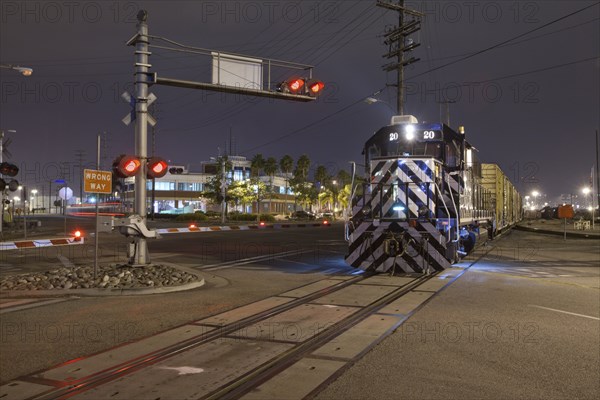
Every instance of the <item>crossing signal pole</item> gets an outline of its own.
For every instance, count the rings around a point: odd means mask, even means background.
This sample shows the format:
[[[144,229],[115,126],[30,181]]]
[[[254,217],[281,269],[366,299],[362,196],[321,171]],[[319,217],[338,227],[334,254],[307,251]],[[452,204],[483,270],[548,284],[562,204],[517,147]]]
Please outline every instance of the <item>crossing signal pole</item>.
[[[404,67],[420,60],[421,59],[415,57],[405,58],[405,54],[410,52],[420,45],[420,44],[407,37],[421,29],[421,19],[425,14],[405,7],[404,0],[399,0],[397,4],[383,0],[377,0],[377,6],[398,12],[399,16],[398,26],[387,31],[384,35],[385,39],[384,43],[389,46],[389,52],[382,57],[390,59],[396,58],[395,61],[387,64],[382,67],[386,72],[397,70],[397,83],[391,86],[397,86],[397,109],[398,115],[404,115]]]
[[[324,88],[324,83],[312,77],[313,66],[275,60],[261,60],[237,54],[227,54],[185,46],[164,38],[159,38],[177,47],[170,47],[151,45],[147,22],[148,14],[146,10],[140,10],[137,15],[138,22],[136,33],[126,44],[135,47],[135,94],[123,93],[122,98],[131,105],[130,113],[123,118],[123,122],[128,125],[135,120],[135,155],[118,158],[112,166],[117,175],[128,176],[135,176],[135,188],[134,215],[115,221],[122,234],[135,239],[129,246],[130,264],[135,265],[150,264],[146,239],[157,237],[156,231],[147,229],[147,179],[162,176],[166,173],[168,166],[164,160],[154,157],[148,160],[148,124],[154,126],[156,121],[152,115],[148,113],[148,106],[156,100],[156,96],[149,92],[149,85],[160,85],[247,95],[294,101],[307,102],[314,101]],[[169,50],[181,51],[186,48],[190,53],[211,55],[213,62],[213,78],[211,83],[168,78],[160,76],[155,72],[150,72],[149,55],[151,46]],[[241,59],[255,72],[264,68],[268,77],[265,89],[261,76],[259,87],[234,85],[221,75],[228,75],[223,65],[238,64]],[[274,67],[303,71],[303,75],[292,82],[288,81],[278,84],[278,90],[271,90],[271,74]],[[169,172],[173,173],[174,168],[168,168]]]

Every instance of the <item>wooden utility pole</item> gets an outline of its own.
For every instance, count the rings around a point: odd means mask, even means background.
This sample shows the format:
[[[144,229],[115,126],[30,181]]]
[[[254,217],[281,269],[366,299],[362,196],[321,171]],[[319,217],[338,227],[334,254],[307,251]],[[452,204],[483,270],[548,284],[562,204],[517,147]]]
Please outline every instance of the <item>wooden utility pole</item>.
[[[382,67],[387,72],[397,70],[397,83],[391,86],[397,86],[397,111],[398,115],[404,115],[404,67],[420,60],[419,58],[412,57],[405,59],[404,53],[410,52],[420,45],[420,44],[407,37],[421,29],[421,18],[425,15],[419,12],[405,7],[404,0],[399,0],[397,4],[391,3],[390,1],[378,0],[375,5],[398,12],[399,15],[398,26],[387,31],[384,35],[385,39],[384,43],[389,46],[389,52],[382,57],[390,59],[396,58],[396,61],[387,64]]]

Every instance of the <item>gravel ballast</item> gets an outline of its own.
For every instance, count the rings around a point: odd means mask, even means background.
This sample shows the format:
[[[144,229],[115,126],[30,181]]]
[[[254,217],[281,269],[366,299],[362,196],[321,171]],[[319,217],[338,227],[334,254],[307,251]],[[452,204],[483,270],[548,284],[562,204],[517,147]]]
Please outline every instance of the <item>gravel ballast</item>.
[[[30,273],[0,277],[0,291],[11,290],[61,290],[94,288],[101,289],[123,289],[169,287],[192,283],[202,279],[198,276],[170,266],[160,265],[151,265],[140,267],[133,267],[126,265],[117,265],[113,266],[99,266],[96,280],[93,276],[93,266],[84,266],[69,268],[63,267],[40,273]]]

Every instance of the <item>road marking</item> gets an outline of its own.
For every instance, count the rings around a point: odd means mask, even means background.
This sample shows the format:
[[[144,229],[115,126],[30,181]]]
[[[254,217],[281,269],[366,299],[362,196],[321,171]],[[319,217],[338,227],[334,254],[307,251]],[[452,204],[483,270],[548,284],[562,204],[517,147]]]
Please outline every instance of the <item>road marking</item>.
[[[536,305],[531,305],[530,303],[529,307],[533,307],[548,310],[571,315],[578,316],[582,317],[596,320],[600,320],[600,318],[592,316],[585,315],[561,310],[550,308],[545,307]]]

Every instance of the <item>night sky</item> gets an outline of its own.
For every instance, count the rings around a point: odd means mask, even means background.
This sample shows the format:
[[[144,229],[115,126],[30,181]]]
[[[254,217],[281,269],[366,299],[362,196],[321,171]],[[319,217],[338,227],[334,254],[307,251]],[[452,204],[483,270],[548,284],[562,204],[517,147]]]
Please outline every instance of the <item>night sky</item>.
[[[107,143],[103,157],[104,169],[119,153],[133,153],[133,129],[120,121],[130,108],[119,95],[132,85],[134,50],[124,44],[136,31],[136,13],[141,7],[148,10],[149,33],[192,46],[315,65],[315,76],[326,82],[326,92],[314,103],[287,102],[160,86],[150,88],[157,98],[156,154],[198,172],[201,162],[228,150],[231,131],[235,153],[251,157],[256,153],[275,157],[308,155],[314,164],[325,164],[332,174],[349,167],[349,160],[361,161],[362,145],[375,130],[388,123],[396,103],[394,87],[388,87],[375,97],[383,101],[370,105],[360,100],[395,82],[395,74],[381,70],[387,48],[381,37],[385,29],[397,24],[397,13],[376,7],[374,0],[348,1],[88,1],[0,1],[0,63],[32,67],[35,73],[29,78],[9,70],[0,69],[0,129],[9,130],[11,161],[22,167],[19,179],[31,187],[58,178],[57,164],[70,165],[67,177],[78,188],[77,150],[85,151],[84,163],[95,163],[97,133],[106,132]],[[465,126],[468,140],[479,149],[481,161],[497,163],[525,195],[535,189],[554,199],[562,193],[579,193],[589,183],[590,171],[595,164],[595,131],[599,126],[599,27],[600,5],[589,1],[405,2],[408,6],[427,13],[422,30],[411,37],[422,44],[411,54],[422,60],[406,68],[407,88],[406,113],[433,123],[445,118],[444,98],[454,101],[450,106],[451,127]],[[203,81],[210,81],[210,58],[152,48],[151,68],[161,76]],[[431,70],[515,37],[590,5],[594,6],[501,46],[436,70]]]

